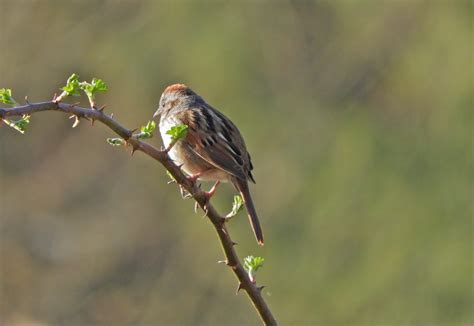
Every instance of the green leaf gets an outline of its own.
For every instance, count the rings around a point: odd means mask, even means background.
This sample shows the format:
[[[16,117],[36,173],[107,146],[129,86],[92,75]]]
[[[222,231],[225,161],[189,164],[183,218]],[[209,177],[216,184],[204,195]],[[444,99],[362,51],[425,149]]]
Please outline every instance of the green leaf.
[[[255,282],[255,276],[258,269],[263,266],[264,258],[260,257],[248,256],[244,259],[244,267],[247,271],[250,279],[253,282]]]
[[[236,215],[242,210],[243,206],[243,201],[240,195],[235,195],[234,197],[232,210],[226,217],[226,218],[230,218],[235,216]]]
[[[156,128],[156,122],[152,120],[150,121],[148,121],[147,125],[141,127],[141,132],[153,133]]]
[[[17,103],[13,98],[11,89],[7,89],[3,88],[1,89],[0,90],[0,102],[11,105],[16,105]]]
[[[103,80],[95,78],[93,78],[91,83],[93,87],[93,91],[96,92],[105,92],[108,90],[107,86]]]
[[[30,116],[28,115],[24,115],[21,119],[16,121],[3,119],[4,123],[20,132],[20,133],[24,134],[26,130],[26,128],[30,122]]]
[[[107,141],[110,145],[115,146],[121,146],[125,144],[126,143],[124,139],[120,138],[107,138]]]
[[[78,81],[79,76],[76,74],[74,73],[68,78],[67,83],[64,87],[60,88],[63,92],[65,92],[67,96],[79,96],[79,79]]]
[[[259,268],[263,266],[264,258],[262,257],[246,256],[248,257],[244,258],[244,268],[248,271],[252,270],[256,272]]]
[[[156,122],[154,121],[148,121],[147,125],[141,127],[140,129],[140,133],[136,134],[136,137],[139,139],[146,139],[151,138],[153,137],[153,133],[156,128]]]
[[[106,85],[101,79],[93,78],[91,82],[91,83],[84,81],[79,83],[79,88],[83,90],[91,102],[94,100],[95,94],[97,92],[106,92],[108,88],[107,87]]]
[[[166,132],[166,134],[171,135],[173,143],[187,136],[188,126],[186,125],[176,125],[178,126],[174,126]]]

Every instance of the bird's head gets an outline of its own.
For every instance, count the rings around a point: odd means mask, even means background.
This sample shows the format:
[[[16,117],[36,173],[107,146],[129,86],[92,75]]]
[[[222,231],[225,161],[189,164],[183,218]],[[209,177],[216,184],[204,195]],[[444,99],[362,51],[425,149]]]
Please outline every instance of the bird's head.
[[[152,117],[165,114],[170,110],[180,105],[182,105],[192,101],[193,98],[197,96],[189,87],[183,84],[174,84],[167,87],[162,94],[160,99],[158,108]]]

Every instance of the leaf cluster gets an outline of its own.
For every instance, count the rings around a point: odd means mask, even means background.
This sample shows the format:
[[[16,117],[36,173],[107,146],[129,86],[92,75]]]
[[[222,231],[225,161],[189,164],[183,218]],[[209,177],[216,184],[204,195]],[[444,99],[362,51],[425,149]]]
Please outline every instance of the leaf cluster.
[[[233,204],[231,212],[226,216],[226,218],[230,218],[235,216],[242,210],[243,206],[243,200],[241,196],[239,195],[235,195],[233,200]]]
[[[9,120],[3,119],[4,123],[18,131],[23,134],[25,133],[26,129],[30,122],[30,117],[29,115],[25,115],[20,119],[15,121],[13,120]]]
[[[64,92],[66,96],[80,96],[80,91],[79,93],[80,88],[79,77],[77,74],[73,73],[68,79],[66,85],[61,88],[60,89]]]
[[[30,116],[28,115],[23,115],[21,119],[17,120],[0,119],[0,123],[2,121],[9,126],[13,128],[23,134],[25,133],[26,128],[30,122]],[[11,89],[2,88],[1,90],[0,88],[0,102],[6,104],[14,106],[18,105],[18,104],[12,96],[12,92]]]
[[[251,280],[254,282],[255,280],[255,275],[259,268],[263,266],[264,258],[262,257],[247,256],[244,260],[244,267],[247,271]]]
[[[101,79],[93,78],[91,82],[90,83],[85,81],[79,83],[79,87],[83,90],[89,99],[89,100],[93,100],[95,96],[95,93],[100,92],[106,92],[108,89],[106,85]]]
[[[113,146],[120,146],[125,145],[126,142],[125,141],[123,138],[108,138],[106,139],[107,143],[108,143]]]
[[[93,78],[91,82],[83,81],[79,81],[79,76],[74,73],[67,79],[66,85],[60,88],[63,92],[60,97],[67,96],[80,96],[80,92],[81,90],[85,93],[88,98],[90,103],[93,103],[95,96],[96,92],[107,92],[108,88],[104,81],[97,78]]]
[[[183,124],[184,125],[177,125],[170,128],[166,133],[167,134],[171,136],[173,142],[175,142],[186,137],[188,130],[188,126]]]
[[[152,138],[153,136],[153,134],[156,128],[156,122],[152,120],[150,120],[146,125],[141,127],[140,129],[140,133],[137,134],[137,138],[140,139],[145,139]]]
[[[0,90],[0,102],[10,105],[17,105],[17,103],[13,98],[11,89],[7,89],[3,88],[1,89]]]

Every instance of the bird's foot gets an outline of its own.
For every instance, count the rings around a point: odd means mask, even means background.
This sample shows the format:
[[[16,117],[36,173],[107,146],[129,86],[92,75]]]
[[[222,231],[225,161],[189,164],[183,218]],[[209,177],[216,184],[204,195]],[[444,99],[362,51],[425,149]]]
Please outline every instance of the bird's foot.
[[[183,199],[187,199],[192,198],[192,196],[184,187],[180,185],[180,192]],[[186,179],[192,183],[194,185],[202,174],[198,173],[197,174],[186,176]]]
[[[220,181],[216,181],[216,182],[213,186],[208,192],[204,192],[204,193],[206,197],[206,201],[209,201],[211,198],[215,193],[217,189],[220,184]]]
[[[208,192],[204,191],[205,201],[204,208],[208,204],[210,200],[215,193],[219,185],[220,185],[220,181],[216,181],[216,182],[213,186]],[[198,202],[196,202],[194,208],[196,213],[199,206]]]

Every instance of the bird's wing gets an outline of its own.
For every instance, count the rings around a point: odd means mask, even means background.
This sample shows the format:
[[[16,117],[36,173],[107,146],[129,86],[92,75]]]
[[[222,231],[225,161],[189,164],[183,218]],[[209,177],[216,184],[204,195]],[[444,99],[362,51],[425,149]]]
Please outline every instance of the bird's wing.
[[[242,180],[253,179],[250,172],[251,168],[250,156],[247,151],[242,137],[240,133],[233,123],[219,112],[206,106],[203,110],[202,108],[191,109],[181,114],[180,120],[188,125],[188,132],[186,137],[183,141],[193,152],[212,165]]]

